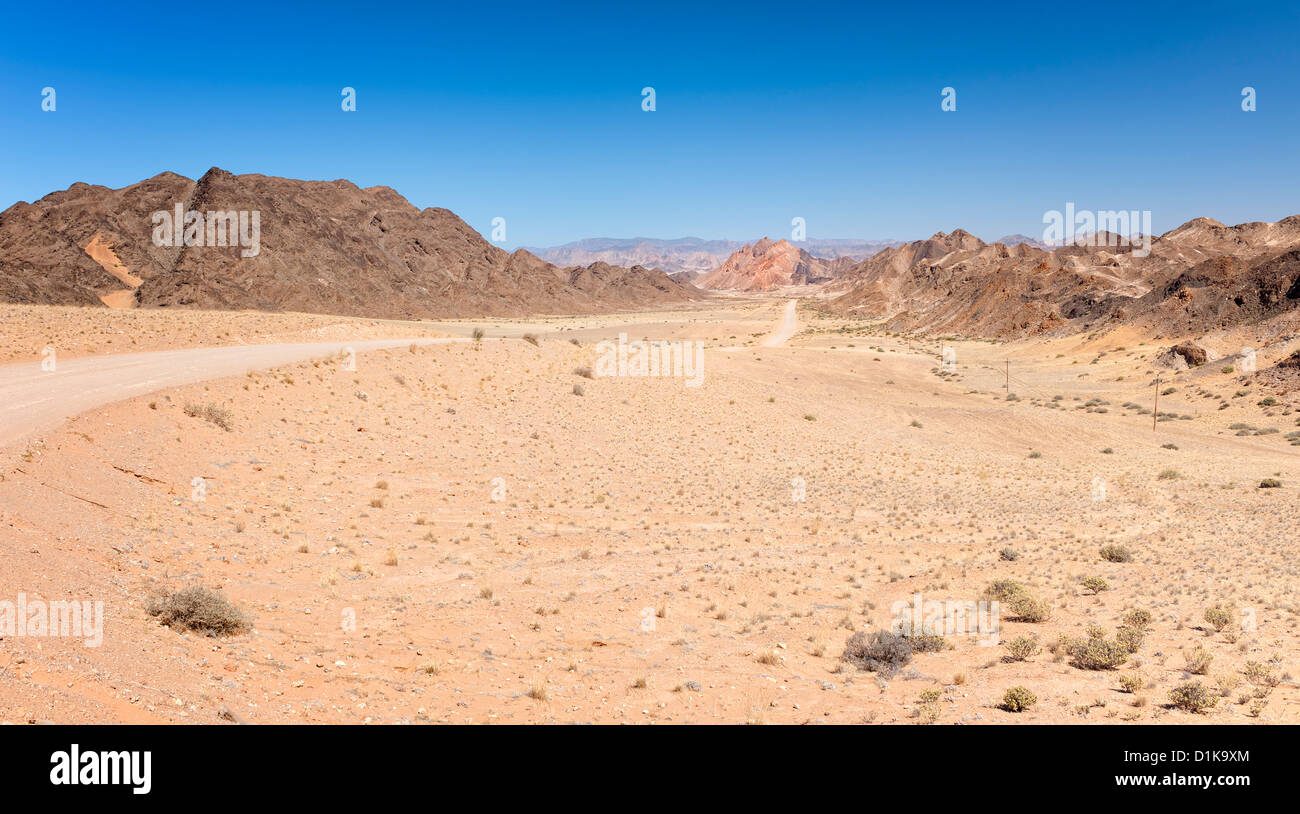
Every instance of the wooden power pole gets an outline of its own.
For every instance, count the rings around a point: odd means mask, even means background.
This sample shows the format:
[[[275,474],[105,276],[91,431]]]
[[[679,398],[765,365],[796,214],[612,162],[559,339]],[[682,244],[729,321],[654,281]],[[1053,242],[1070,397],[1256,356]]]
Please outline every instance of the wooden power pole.
[[[1160,378],[1158,374],[1155,383],[1155,392],[1153,412],[1153,431],[1157,429],[1158,413],[1158,401],[1160,389]]]
[[[1006,395],[1010,396],[1009,395],[1009,360],[1006,360],[1005,365],[1006,365],[1005,380],[1005,387]]]

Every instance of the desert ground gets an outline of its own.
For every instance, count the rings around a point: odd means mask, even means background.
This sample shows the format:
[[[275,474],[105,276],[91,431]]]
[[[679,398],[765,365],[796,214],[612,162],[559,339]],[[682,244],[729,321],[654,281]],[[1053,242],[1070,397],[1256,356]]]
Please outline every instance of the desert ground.
[[[140,351],[190,349],[188,383],[105,384],[97,406],[63,405],[71,417],[5,413],[11,431],[0,457],[0,599],[103,600],[105,625],[98,647],[68,635],[0,638],[0,720],[5,722],[250,723],[1297,723],[1299,481],[1296,394],[1275,396],[1252,373],[1216,365],[1178,372],[1153,364],[1169,341],[1118,331],[1006,343],[892,336],[871,323],[821,315],[812,300],[732,295],[670,311],[585,316],[414,322],[269,314],[5,306],[0,383],[30,382],[47,346],[58,350],[49,391],[62,404],[78,388],[58,380]],[[890,628],[899,602],[980,600],[995,580],[1013,580],[1045,610],[1038,622],[1003,610],[995,639],[958,631],[886,676],[841,658],[851,635]],[[684,377],[597,376],[598,342],[640,338],[702,341],[703,381],[690,387]],[[219,591],[248,616],[249,630],[218,638],[163,625],[148,611],[156,598],[190,585]],[[1113,639],[1138,610],[1150,614],[1134,652],[1108,670],[1079,664],[1067,640]],[[215,367],[203,348],[311,342],[299,358],[247,357],[248,373]],[[1171,692],[1192,681],[1205,687],[1214,704],[1194,713],[1171,703]],[[1026,687],[1038,700],[1020,713],[1002,706],[1007,689]],[[400,343],[358,351],[351,365],[343,346],[379,338]],[[1222,334],[1220,352],[1251,344],[1249,335]],[[1130,562],[1103,559],[1103,546],[1128,549]],[[1157,373],[1161,420],[1152,422]]]

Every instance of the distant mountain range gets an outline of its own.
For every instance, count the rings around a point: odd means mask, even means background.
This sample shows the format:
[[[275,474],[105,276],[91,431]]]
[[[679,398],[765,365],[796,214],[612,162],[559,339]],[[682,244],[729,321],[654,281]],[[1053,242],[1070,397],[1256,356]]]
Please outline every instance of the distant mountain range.
[[[527,251],[557,265],[580,265],[599,261],[622,266],[640,265],[649,268],[658,268],[670,274],[703,275],[719,267],[727,258],[750,243],[728,240],[709,240],[693,237],[667,239],[637,238],[590,238],[558,246],[541,248],[527,247]],[[831,260],[844,257],[860,260],[869,257],[890,246],[900,245],[902,241],[846,239],[809,239],[793,244],[813,257]]]

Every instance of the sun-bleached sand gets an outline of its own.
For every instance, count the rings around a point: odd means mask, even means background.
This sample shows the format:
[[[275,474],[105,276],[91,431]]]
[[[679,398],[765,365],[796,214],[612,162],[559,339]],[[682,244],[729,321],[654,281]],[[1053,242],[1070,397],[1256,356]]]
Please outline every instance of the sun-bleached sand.
[[[782,348],[761,345],[781,327],[786,299],[733,298],[683,310],[624,315],[419,323],[433,336],[467,336],[475,327],[504,340],[390,348],[357,354],[354,371],[334,356],[160,390],[94,409],[4,447],[0,479],[0,599],[102,600],[106,625],[98,647],[71,636],[5,636],[0,654],[0,721],[268,723],[272,722],[1179,723],[1297,722],[1296,547],[1300,449],[1287,443],[1298,416],[1290,402],[1260,407],[1265,393],[1236,371],[1165,372],[1161,411],[1177,417],[1151,425],[1153,361],[1163,344],[1128,334],[1001,344],[907,339],[797,305],[797,331]],[[44,344],[68,347],[67,356],[247,343],[374,338],[412,325],[320,317],[32,308],[6,323],[8,361],[38,362]],[[1004,611],[995,643],[961,632],[945,636],[946,649],[917,654],[888,680],[840,659],[851,635],[885,629],[914,601],[973,602],[999,579],[1016,580],[1051,607],[1046,622],[1019,621]],[[671,377],[591,377],[597,341],[628,337],[704,342],[702,386]],[[216,589],[250,614],[252,632],[216,639],[166,628],[145,611],[151,595],[194,584]],[[1109,638],[1133,608],[1152,614],[1142,645],[1118,669],[1084,670],[1056,643],[1097,626]],[[1218,701],[1203,715],[1170,707],[1172,689],[1200,680]],[[998,706],[1016,684],[1032,690],[1038,703],[1018,714]],[[1041,648],[1023,661],[1008,660],[1017,637],[1033,637]],[[1103,545],[1128,547],[1132,562],[1104,561]],[[231,429],[186,412],[210,403]],[[1232,612],[1221,631],[1205,617],[1214,606]]]

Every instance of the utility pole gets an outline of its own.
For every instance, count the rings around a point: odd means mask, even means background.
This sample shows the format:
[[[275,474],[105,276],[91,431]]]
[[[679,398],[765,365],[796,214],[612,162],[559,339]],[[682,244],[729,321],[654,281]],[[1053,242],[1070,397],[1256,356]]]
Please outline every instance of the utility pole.
[[[1006,360],[1005,389],[1006,393],[1009,397],[1009,360]]]
[[[1153,431],[1157,430],[1158,410],[1158,400],[1160,388],[1160,376],[1157,375],[1155,383],[1155,394],[1153,412]]]

